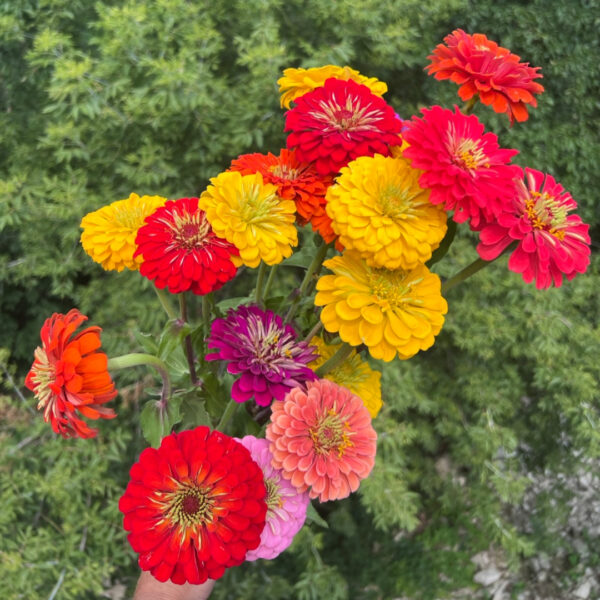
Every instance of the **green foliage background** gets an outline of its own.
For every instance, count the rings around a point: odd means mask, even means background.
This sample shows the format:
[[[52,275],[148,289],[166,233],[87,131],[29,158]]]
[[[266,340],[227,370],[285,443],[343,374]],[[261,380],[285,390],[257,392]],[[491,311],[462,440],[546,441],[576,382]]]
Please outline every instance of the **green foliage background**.
[[[120,378],[119,420],[103,423],[97,441],[57,440],[16,391],[31,361],[41,323],[50,314],[77,306],[105,329],[104,344],[111,355],[138,348],[132,331],[157,332],[162,318],[148,283],[131,273],[105,273],[84,255],[78,242],[81,216],[133,191],[175,197],[195,195],[239,153],[276,151],[285,143],[276,81],[284,67],[347,64],[389,83],[388,101],[405,117],[434,102],[449,106],[458,101],[454,84],[430,80],[423,72],[427,54],[455,27],[482,32],[543,70],[545,90],[528,122],[509,128],[506,117],[477,106],[476,113],[507,147],[519,148],[518,163],[553,173],[579,202],[581,214],[597,237],[600,211],[594,192],[598,189],[600,56],[597,33],[600,22],[599,0],[470,1],[466,0],[230,0],[211,2],[203,0],[0,0],[0,345],[4,395],[0,408],[0,581],[7,600],[50,597],[62,600],[97,598],[118,583],[132,588],[137,573],[116,506],[126,482],[128,468],[144,444],[137,425],[145,391],[136,381],[142,371]],[[586,457],[598,457],[599,264],[596,254],[589,272],[560,288],[539,293],[508,271],[502,259],[448,294],[450,309],[445,327],[432,351],[384,368],[385,408],[374,424],[380,436],[376,469],[357,497],[318,508],[330,527],[311,523],[282,557],[233,569],[215,589],[214,598],[435,598],[473,583],[470,556],[493,543],[503,547],[516,569],[522,556],[548,549],[543,536],[523,535],[508,518],[507,506],[517,503],[527,485],[524,470],[572,470]],[[446,277],[475,259],[474,239],[464,231],[437,270]]]

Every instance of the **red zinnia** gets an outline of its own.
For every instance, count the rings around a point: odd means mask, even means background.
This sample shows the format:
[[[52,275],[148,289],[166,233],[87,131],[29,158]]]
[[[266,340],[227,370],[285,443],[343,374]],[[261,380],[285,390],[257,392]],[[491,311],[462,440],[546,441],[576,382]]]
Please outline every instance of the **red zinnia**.
[[[197,198],[184,198],[177,200],[169,201],[144,220],[145,224],[138,231],[135,243],[137,247],[134,257],[142,255],[143,261],[140,266],[140,273],[154,282],[159,289],[167,287],[170,293],[178,293],[190,290],[196,294],[203,295],[218,289],[235,276],[237,268],[231,257],[240,255],[238,249],[232,244],[214,234],[204,212],[199,207]]]
[[[516,120],[521,122],[528,119],[528,112],[526,104],[536,107],[537,102],[533,94],[538,94],[544,91],[543,86],[532,80],[543,77],[537,71],[540,67],[530,67],[528,63],[520,63],[520,57],[490,40],[485,35],[477,33],[470,35],[458,29],[444,38],[446,45],[439,44],[429,58],[432,62],[427,68],[429,74],[433,74],[437,80],[449,79],[460,85],[458,93],[462,100],[467,101],[477,94],[483,104],[492,106],[495,112],[508,114],[511,124]]]
[[[247,552],[258,547],[265,523],[267,508],[263,473],[246,448],[234,439],[218,431],[211,432],[206,426],[166,436],[158,449],[146,448],[130,471],[130,481],[119,503],[119,508],[124,514],[124,528],[130,532],[128,539],[133,549],[139,553],[139,565],[160,581],[199,584],[209,579],[219,579],[227,568],[239,565],[244,561]]]
[[[499,148],[497,136],[490,132],[484,134],[484,126],[475,115],[465,116],[456,106],[454,111],[436,106],[422,110],[423,118],[415,117],[410,121],[403,121],[408,128],[402,133],[408,146],[402,154],[411,161],[411,167],[425,171],[419,179],[420,185],[431,189],[430,200],[433,204],[443,204],[446,210],[454,210],[453,220],[460,224],[469,219],[472,228],[477,229],[487,221],[501,213],[514,194],[515,180],[521,173],[520,167],[507,164],[519,151]]]
[[[322,174],[335,174],[350,161],[361,156],[373,156],[376,152],[385,156],[390,154],[390,146],[399,145],[402,141],[399,133],[403,124],[395,115],[394,111],[382,98],[375,95],[366,87],[351,80],[345,81],[329,78],[322,86],[295,99],[296,106],[286,113],[285,131],[290,131],[287,141],[287,147],[296,149],[296,155],[299,160],[307,162],[315,162],[317,171]]]
[[[42,346],[36,349],[34,362],[25,380],[26,387],[32,391],[38,400],[38,409],[43,409],[45,422],[50,421],[53,430],[66,438],[73,437],[90,438],[96,436],[97,431],[89,427],[76,413],[92,419],[116,417],[114,411],[101,405],[111,400],[117,395],[112,379],[107,370],[107,354],[96,351],[101,347],[100,333],[102,328],[95,326],[89,327],[74,335],[75,330],[88,318],[76,309],[72,309],[65,315],[56,313],[46,320],[41,330]]]
[[[512,209],[499,216],[495,222],[487,225],[480,231],[480,243],[476,249],[483,260],[494,260],[514,241],[519,242],[508,262],[509,269],[522,275],[525,282],[530,283],[535,279],[537,289],[549,288],[553,282],[556,287],[561,286],[563,274],[569,281],[578,273],[584,273],[589,263],[590,247],[589,226],[583,222],[579,216],[568,213],[577,208],[576,202],[552,176],[529,168],[525,169],[527,186],[520,180]]]

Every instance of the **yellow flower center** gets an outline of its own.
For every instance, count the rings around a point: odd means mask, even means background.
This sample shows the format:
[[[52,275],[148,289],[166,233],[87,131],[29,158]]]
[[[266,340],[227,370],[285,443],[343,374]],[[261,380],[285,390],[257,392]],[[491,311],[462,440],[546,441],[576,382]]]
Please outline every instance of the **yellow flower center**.
[[[480,146],[480,140],[475,140],[466,138],[454,143],[451,152],[454,158],[454,163],[461,168],[471,171],[479,168],[483,166],[487,168],[490,166],[488,158]]]
[[[53,394],[51,386],[56,380],[56,368],[55,364],[51,363],[47,355],[41,347],[38,347],[34,353],[36,360],[32,368],[33,374],[32,380],[36,384],[35,395],[38,400],[38,410],[44,408],[48,403]]]
[[[379,192],[378,200],[381,211],[383,214],[391,218],[398,218],[410,212],[412,201],[420,194],[424,191],[419,188],[414,191],[398,182],[386,184]]]
[[[321,122],[327,126],[325,132],[339,131],[342,132],[354,132],[372,130],[376,129],[375,123],[383,117],[383,112],[370,106],[361,106],[360,99],[350,94],[347,97],[344,105],[340,105],[335,99],[331,98],[319,102],[320,111],[316,110],[310,113],[314,119]]]
[[[545,230],[560,240],[564,239],[565,232],[562,228],[566,224],[568,212],[568,208],[556,199],[545,192],[531,191],[529,200],[526,201],[526,213],[532,225],[536,229]]]
[[[309,433],[314,445],[315,452],[318,454],[329,454],[332,450],[337,453],[338,458],[342,456],[346,448],[353,446],[350,435],[349,427],[347,423],[342,421],[337,413],[331,408],[320,422],[316,426],[309,429]]]
[[[419,284],[422,280],[421,278],[411,280],[407,278],[407,273],[401,269],[391,271],[384,269],[371,269],[368,274],[368,282],[375,300],[384,312],[399,306],[407,302],[415,305],[423,302],[418,299],[409,296],[410,288]]]
[[[359,355],[354,354],[349,357],[340,365],[327,374],[327,378],[332,380],[345,387],[351,389],[358,387],[368,380],[369,374],[364,367]]]
[[[279,486],[275,478],[265,478],[265,485],[267,494],[266,501],[268,512],[272,513],[275,509],[282,508],[283,504],[283,501],[279,492]]]
[[[246,185],[238,193],[237,199],[240,219],[246,223],[257,223],[262,221],[266,218],[272,217],[274,213],[278,212],[279,196],[274,192],[264,195],[264,188],[258,185]]]
[[[164,515],[171,523],[185,527],[210,523],[213,519],[213,514],[214,500],[210,498],[209,492],[207,490],[188,483],[180,483],[178,489],[173,492],[165,493],[164,498],[158,501],[164,508]]]
[[[205,243],[207,237],[210,232],[210,226],[203,213],[197,210],[195,213],[191,214],[186,213],[182,214],[175,212],[173,215],[173,222],[168,224],[172,234],[172,242],[180,248],[192,250],[201,246]]]
[[[114,208],[114,218],[117,225],[131,231],[135,231],[141,227],[144,223],[144,219],[148,216],[148,207],[143,203],[136,204],[128,203]]]
[[[299,171],[290,167],[286,165],[277,164],[270,167],[269,171],[276,177],[287,180],[294,180],[298,177]]]

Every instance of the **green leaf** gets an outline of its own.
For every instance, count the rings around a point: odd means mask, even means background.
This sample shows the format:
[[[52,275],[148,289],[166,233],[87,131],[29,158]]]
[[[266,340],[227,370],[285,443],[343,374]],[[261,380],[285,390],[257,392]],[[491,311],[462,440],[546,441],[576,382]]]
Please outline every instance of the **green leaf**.
[[[317,249],[309,244],[304,244],[301,250],[295,252],[289,257],[284,260],[280,263],[283,266],[292,266],[307,269],[314,257],[317,251]]]
[[[433,265],[441,260],[447,253],[454,239],[457,229],[457,225],[455,221],[451,220],[448,223],[448,228],[445,236],[442,240],[439,247],[434,251],[431,258],[427,261],[426,265],[429,269]]]
[[[169,400],[166,410],[160,408],[158,401],[152,400],[146,403],[140,414],[140,422],[145,439],[154,447],[158,447],[162,438],[171,433],[173,426],[181,421],[180,409],[182,400],[181,396],[174,396]]]
[[[314,507],[312,503],[309,503],[307,510],[307,521],[314,523],[324,528],[329,528],[328,524],[319,514]]]
[[[229,308],[234,308],[234,309],[243,304],[252,301],[252,298],[248,296],[242,297],[237,297],[225,299],[221,301],[216,304],[216,308],[222,313],[226,312]]]
[[[212,428],[213,426],[212,420],[204,405],[205,404],[201,397],[196,393],[188,393],[183,396],[183,400],[181,405],[182,425],[185,429],[198,427],[204,425],[208,426]]]

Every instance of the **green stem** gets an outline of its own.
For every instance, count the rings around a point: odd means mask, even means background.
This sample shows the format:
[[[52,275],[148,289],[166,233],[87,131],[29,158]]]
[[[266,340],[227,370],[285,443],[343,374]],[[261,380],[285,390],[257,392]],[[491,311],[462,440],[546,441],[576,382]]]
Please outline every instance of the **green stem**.
[[[276,264],[271,267],[267,281],[264,291],[264,297],[267,298],[272,286],[274,279],[275,274],[279,265]]]
[[[443,283],[441,289],[442,294],[444,294],[454,287],[462,282],[492,262],[493,261],[485,261],[479,257],[469,265]]]
[[[463,106],[461,110],[463,114],[467,115],[471,114],[479,96],[475,95],[469,99]]]
[[[162,306],[169,318],[174,320],[177,319],[177,315],[167,294],[164,290],[157,287],[153,286],[155,291]]]
[[[261,261],[258,270],[256,287],[255,292],[255,300],[257,304],[262,304],[263,292],[264,282],[267,266],[265,262]]]
[[[202,315],[204,332],[207,337],[210,332],[210,322],[212,299],[212,292],[203,296],[202,297]]]
[[[224,432],[224,429],[228,423],[238,407],[238,403],[234,399],[230,399],[216,427],[218,431]]]
[[[184,340],[184,352],[187,358],[191,381],[193,385],[197,385],[198,381],[195,369],[195,359],[192,344],[191,336],[187,335]],[[187,305],[185,293],[179,293],[179,298],[181,318],[184,323],[188,323]]]
[[[315,371],[315,373],[318,377],[322,377],[337,367],[345,361],[354,349],[353,347],[346,343],[344,343],[336,352],[333,356],[332,356]]]
[[[306,336],[304,340],[305,342],[310,343],[313,337],[317,335],[323,326],[322,322],[319,320]]]
[[[133,353],[115,357],[111,357],[108,361],[107,369],[110,371],[144,365],[149,365],[155,368],[158,372],[162,379],[161,406],[165,407],[171,394],[171,384],[167,368],[164,362],[156,356],[142,353]]]
[[[294,298],[283,323],[289,323],[293,317],[301,300],[305,294],[315,272],[321,265],[328,251],[329,245],[322,240],[312,261],[307,269],[306,273],[297,294]]]

